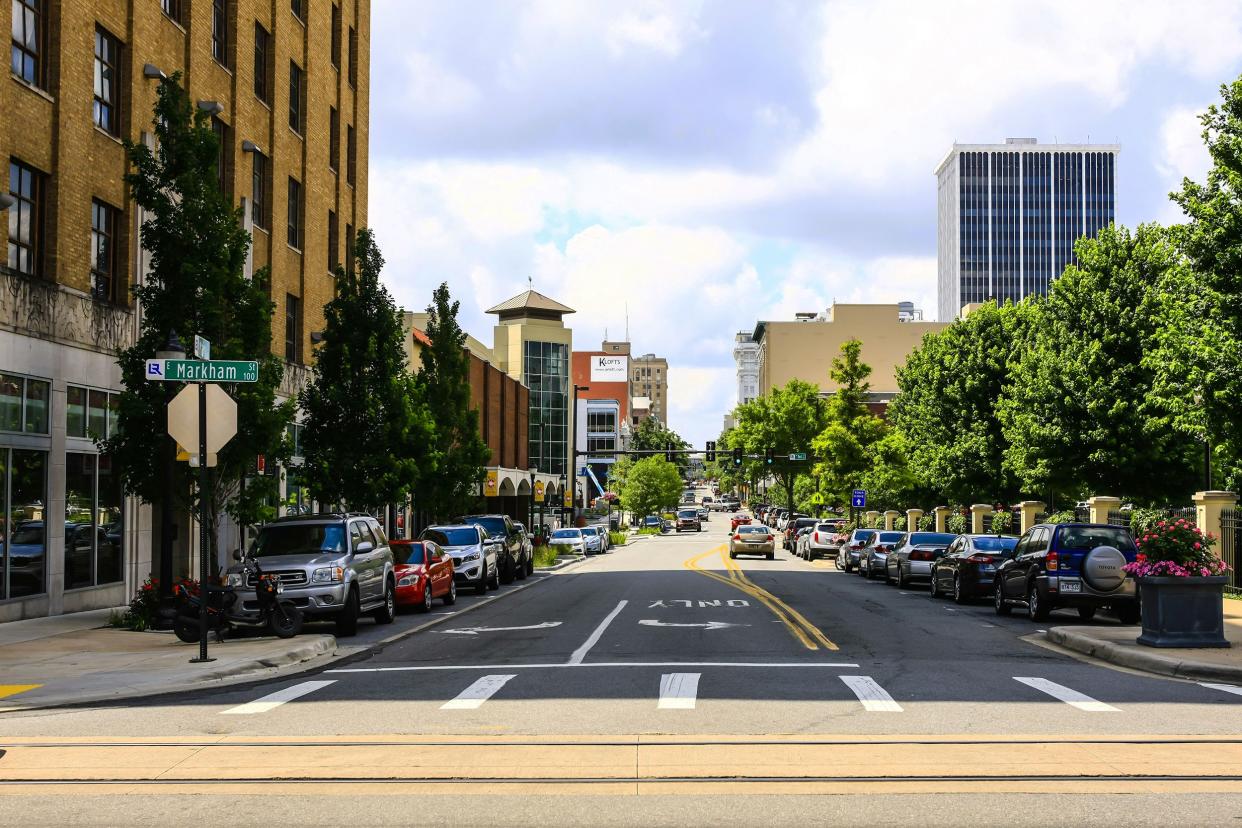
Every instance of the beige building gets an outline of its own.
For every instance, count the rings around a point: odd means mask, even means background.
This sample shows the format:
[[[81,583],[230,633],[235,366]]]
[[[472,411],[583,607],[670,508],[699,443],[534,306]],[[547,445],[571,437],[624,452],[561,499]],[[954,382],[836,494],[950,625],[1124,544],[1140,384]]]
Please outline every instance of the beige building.
[[[642,397],[650,399],[649,415],[655,417],[661,424],[668,425],[668,360],[650,353],[639,356],[630,356],[630,395],[633,400]],[[637,425],[640,420],[637,408],[632,417],[632,424]]]
[[[795,378],[812,383],[825,392],[836,391],[836,386],[829,376],[832,360],[840,355],[840,346],[852,338],[862,342],[861,359],[873,369],[869,380],[875,402],[887,401],[897,390],[895,371],[921,342],[924,335],[942,330],[949,324],[923,321],[920,314],[908,305],[888,304],[836,304],[821,314],[801,314],[793,321],[761,321],[754,327],[753,340],[758,344],[759,394],[765,394]]]
[[[9,185],[0,192],[0,219],[7,228],[7,258],[0,270],[0,549],[25,548],[22,560],[0,553],[0,621],[125,604],[152,568],[151,510],[122,495],[117,471],[91,438],[112,431],[121,381],[115,353],[133,341],[140,321],[130,288],[145,277],[149,258],[137,241],[143,217],[123,183],[127,162],[122,140],[153,145],[152,112],[161,78],[179,72],[193,102],[212,113],[212,127],[221,139],[220,184],[241,212],[254,243],[247,270],[271,267],[272,351],[286,361],[284,395],[295,393],[311,354],[310,333],[323,328],[323,306],[334,294],[330,268],[344,260],[355,229],[366,226],[370,0],[13,0],[0,4],[0,28],[11,31],[11,81],[0,86],[0,155],[7,163]],[[191,559],[186,539],[196,536],[183,523],[175,553],[181,572]]]

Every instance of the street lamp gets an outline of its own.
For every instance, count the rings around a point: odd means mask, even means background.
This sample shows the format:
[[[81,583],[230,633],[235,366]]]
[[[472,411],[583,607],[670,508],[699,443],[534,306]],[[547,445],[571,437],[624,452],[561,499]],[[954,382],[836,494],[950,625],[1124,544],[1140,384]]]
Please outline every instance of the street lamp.
[[[163,479],[159,535],[159,604],[157,614],[159,621],[158,627],[170,629],[177,614],[173,594],[173,563],[176,526],[172,514],[172,493],[176,489],[174,475],[176,459],[175,441],[166,433],[161,444],[164,456],[162,466]],[[185,358],[186,351],[175,330],[170,330],[166,343],[162,349],[156,351],[154,358],[164,360]],[[169,399],[174,388],[174,383],[162,383],[165,399]]]
[[[536,467],[532,466],[528,468],[530,480],[530,492],[529,521],[528,525],[529,533],[533,535],[535,528],[535,491],[537,471]]]

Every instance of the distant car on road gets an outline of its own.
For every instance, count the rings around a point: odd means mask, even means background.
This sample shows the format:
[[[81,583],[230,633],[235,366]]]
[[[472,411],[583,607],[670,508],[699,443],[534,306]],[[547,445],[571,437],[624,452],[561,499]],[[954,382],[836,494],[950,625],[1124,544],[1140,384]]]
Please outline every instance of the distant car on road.
[[[605,553],[604,539],[598,526],[587,526],[580,529],[584,544],[584,554],[598,553]]]
[[[490,537],[501,541],[501,548],[498,552],[500,560],[500,583],[508,584],[516,578],[521,581],[534,572],[533,555],[527,557],[522,537],[511,518],[503,514],[477,514],[467,515],[458,522],[464,524],[478,524],[486,530]]]
[[[643,519],[641,526],[644,529],[654,529],[662,532],[667,531],[666,529],[664,520],[660,516],[654,515],[649,515]]]
[[[679,533],[683,531],[702,531],[702,524],[697,509],[689,508],[679,510],[676,515],[676,532]]]
[[[979,535],[970,534],[958,536],[950,545],[945,555],[933,563],[930,588],[932,597],[951,595],[956,603],[965,604],[972,600],[991,596],[994,589],[996,570],[1001,563],[1011,557],[1019,538],[1015,536]]]
[[[565,549],[574,554],[586,554],[586,539],[582,530],[577,528],[562,528],[552,532],[549,541],[549,546],[558,550]]]
[[[710,514],[708,509],[704,507],[697,508],[697,512],[701,522],[706,522],[710,520]]]
[[[817,521],[817,519],[799,515],[795,518],[788,520],[782,532],[783,536],[783,547],[788,550],[792,550],[796,549],[795,538],[802,530],[813,527]]]
[[[730,531],[736,530],[739,525],[746,525],[752,523],[752,518],[748,515],[740,513],[732,516]]]
[[[729,542],[729,558],[736,558],[739,554],[756,555],[763,555],[769,560],[774,559],[775,547],[775,535],[772,529],[762,524],[739,525],[734,531]]]

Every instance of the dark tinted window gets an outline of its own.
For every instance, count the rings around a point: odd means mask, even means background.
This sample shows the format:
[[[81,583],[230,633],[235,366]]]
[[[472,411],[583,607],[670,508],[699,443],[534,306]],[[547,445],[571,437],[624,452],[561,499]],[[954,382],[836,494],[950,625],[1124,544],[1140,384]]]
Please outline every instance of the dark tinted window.
[[[303,525],[275,525],[263,527],[251,548],[251,554],[255,557],[269,557],[278,555],[301,554],[320,552],[345,552],[345,532],[343,524],[305,524]]]
[[[910,544],[949,544],[957,537],[950,533],[931,533],[922,532],[910,534]]]
[[[424,544],[420,542],[411,542],[407,543],[394,543],[391,548],[393,553],[395,563],[412,565],[425,563],[425,557]]]
[[[981,537],[972,540],[973,548],[978,551],[991,552],[1009,552],[1013,551],[1017,543],[1018,538],[988,537]]]
[[[42,545],[44,541],[44,528],[42,524],[32,524],[34,523],[21,526],[16,529],[11,536],[11,540],[14,546],[21,545]]]
[[[904,537],[904,533],[900,532],[879,532],[876,542],[886,544],[899,542]]]
[[[1066,526],[1059,529],[1056,544],[1056,549],[1071,551],[1088,551],[1099,546],[1112,546],[1124,551],[1131,551],[1135,549],[1135,545],[1128,531],[1119,527],[1097,526]]]
[[[421,538],[433,541],[447,547],[471,545],[480,543],[479,530],[474,527],[459,527],[437,530],[427,530],[422,533]]]
[[[507,530],[504,518],[500,516],[494,517],[469,516],[463,521],[481,525],[487,530],[490,535],[503,537],[507,534]]]
[[[855,530],[853,534],[853,540],[856,542],[868,543],[875,534],[874,530]]]

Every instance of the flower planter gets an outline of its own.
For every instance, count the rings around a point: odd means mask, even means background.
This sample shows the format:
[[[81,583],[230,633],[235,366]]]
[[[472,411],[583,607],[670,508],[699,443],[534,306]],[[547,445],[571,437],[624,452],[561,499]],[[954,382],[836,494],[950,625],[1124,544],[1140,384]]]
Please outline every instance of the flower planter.
[[[1200,577],[1146,576],[1139,578],[1142,614],[1142,635],[1136,640],[1139,645],[1168,648],[1213,648],[1231,647],[1224,635],[1223,608],[1223,588],[1229,577],[1221,575]]]

